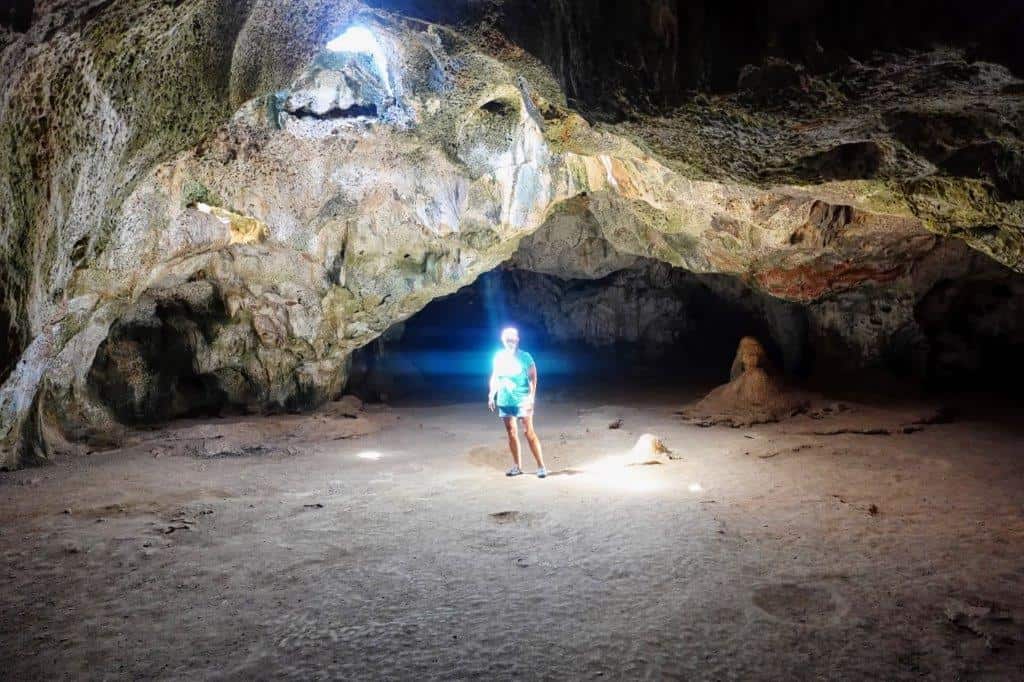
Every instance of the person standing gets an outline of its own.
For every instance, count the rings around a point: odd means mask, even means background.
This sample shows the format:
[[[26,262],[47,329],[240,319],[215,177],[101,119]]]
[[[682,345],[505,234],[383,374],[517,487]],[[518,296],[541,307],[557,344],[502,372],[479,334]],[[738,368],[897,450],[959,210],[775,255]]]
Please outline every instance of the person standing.
[[[534,429],[533,418],[538,379],[536,365],[531,355],[519,348],[519,335],[517,329],[509,327],[501,332],[502,349],[494,357],[490,382],[488,400],[489,409],[493,412],[497,409],[498,415],[504,422],[514,465],[505,473],[508,477],[522,474],[520,444],[516,419],[522,425],[524,433],[538,467],[537,476],[543,479],[547,474],[543,459],[541,443]]]

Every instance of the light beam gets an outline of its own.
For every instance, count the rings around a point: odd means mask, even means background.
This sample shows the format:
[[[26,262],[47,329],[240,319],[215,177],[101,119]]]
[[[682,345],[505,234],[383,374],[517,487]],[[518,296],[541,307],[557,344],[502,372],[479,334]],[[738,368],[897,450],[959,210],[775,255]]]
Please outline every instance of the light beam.
[[[375,67],[387,90],[389,95],[393,95],[387,63],[383,47],[375,34],[364,26],[354,25],[346,29],[343,33],[326,44],[326,49],[331,52],[340,53],[367,54],[371,56]]]

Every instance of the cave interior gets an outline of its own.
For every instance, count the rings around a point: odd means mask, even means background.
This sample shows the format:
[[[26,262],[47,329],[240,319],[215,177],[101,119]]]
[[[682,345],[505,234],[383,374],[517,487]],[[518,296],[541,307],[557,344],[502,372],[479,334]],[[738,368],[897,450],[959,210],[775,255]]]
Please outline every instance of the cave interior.
[[[1024,4],[1012,1],[661,0],[16,0],[0,8],[0,548],[6,586],[0,593],[0,669],[12,679],[1024,679],[1024,427],[1020,414],[1024,361]],[[509,327],[536,366],[502,348]]]

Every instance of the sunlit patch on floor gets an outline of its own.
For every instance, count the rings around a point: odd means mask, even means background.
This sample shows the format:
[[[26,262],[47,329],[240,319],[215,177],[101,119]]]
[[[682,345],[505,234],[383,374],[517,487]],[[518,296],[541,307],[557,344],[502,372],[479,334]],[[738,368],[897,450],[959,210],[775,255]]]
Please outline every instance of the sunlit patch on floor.
[[[580,468],[586,475],[580,478],[597,483],[603,487],[629,492],[644,492],[658,489],[664,486],[662,479],[646,467],[642,468],[634,466],[636,463],[630,453],[606,456]]]

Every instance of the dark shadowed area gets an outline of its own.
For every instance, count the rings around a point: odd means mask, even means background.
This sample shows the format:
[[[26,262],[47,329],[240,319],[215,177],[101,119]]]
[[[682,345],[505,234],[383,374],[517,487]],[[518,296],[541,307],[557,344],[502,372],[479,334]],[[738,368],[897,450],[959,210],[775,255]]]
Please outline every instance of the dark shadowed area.
[[[628,391],[643,386],[660,390],[683,384],[701,384],[726,378],[736,345],[743,336],[763,338],[774,364],[800,376],[805,370],[806,323],[797,307],[762,296],[723,276],[696,276],[679,269],[665,278],[642,269],[617,272],[597,280],[572,280],[516,269],[503,269],[487,274],[455,294],[437,300],[354,355],[350,389],[366,399],[466,399],[484,395],[502,328],[512,326],[520,330],[521,346],[535,358],[547,392]]]

